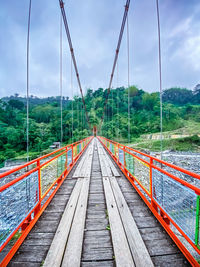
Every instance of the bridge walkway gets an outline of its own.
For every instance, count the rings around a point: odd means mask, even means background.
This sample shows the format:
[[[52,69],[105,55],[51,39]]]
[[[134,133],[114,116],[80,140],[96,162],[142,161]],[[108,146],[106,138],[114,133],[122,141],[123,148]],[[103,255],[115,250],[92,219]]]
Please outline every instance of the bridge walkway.
[[[67,266],[140,266],[189,266],[188,262],[145,204],[129,182],[109,156],[98,140],[94,140],[84,153],[72,170],[57,193],[40,218],[9,264],[9,266],[21,267],[28,266]],[[71,220],[71,223],[63,229],[63,225]],[[137,250],[138,251],[134,251],[134,243]],[[74,207],[73,212],[69,209]]]

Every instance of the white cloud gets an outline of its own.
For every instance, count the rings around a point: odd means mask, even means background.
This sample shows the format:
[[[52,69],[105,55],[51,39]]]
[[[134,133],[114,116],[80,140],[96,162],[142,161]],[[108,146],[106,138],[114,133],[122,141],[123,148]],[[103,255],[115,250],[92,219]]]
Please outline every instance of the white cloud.
[[[108,86],[112,66],[124,9],[125,0],[103,0],[99,1],[89,0],[71,1],[65,2],[65,7],[81,80],[84,90],[89,87],[95,88]],[[182,2],[178,0],[174,6],[174,0],[160,2],[161,16],[162,50],[163,58],[163,75],[168,84],[189,86],[199,80],[200,62],[200,18],[197,11],[200,6],[198,0]],[[60,14],[58,1],[51,0],[33,1],[30,42],[30,82],[31,94],[36,94],[40,96],[59,95],[59,32]],[[26,81],[26,45],[27,23],[27,0],[20,1],[10,0],[0,2],[1,15],[0,26],[1,35],[0,46],[0,96],[17,93],[25,95]],[[136,84],[146,90],[153,91],[158,90],[158,51],[157,28],[155,2],[147,0],[137,0],[131,2],[129,18],[130,28],[130,71],[131,83]],[[71,96],[70,83],[71,64],[70,55],[65,33],[63,28],[63,90],[65,95]],[[127,61],[126,28],[125,30],[119,57],[119,85],[127,85]],[[74,91],[78,87],[73,75]],[[116,74],[113,83],[113,87],[117,86]],[[12,12],[9,18],[7,13]]]
[[[174,27],[169,34],[168,38],[177,38],[179,36],[184,34],[190,30],[191,28],[192,17],[189,17],[184,20],[183,20]]]

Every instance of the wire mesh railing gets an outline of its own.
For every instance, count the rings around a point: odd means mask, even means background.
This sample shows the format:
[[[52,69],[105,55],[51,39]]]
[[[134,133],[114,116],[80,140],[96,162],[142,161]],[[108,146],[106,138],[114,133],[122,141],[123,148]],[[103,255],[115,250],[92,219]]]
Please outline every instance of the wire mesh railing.
[[[34,172],[29,175],[6,189],[0,193],[0,248],[4,243],[13,233],[16,229],[23,221],[29,213],[38,204],[39,200],[39,189],[38,176],[38,172]]]
[[[190,252],[193,250],[199,254],[200,252],[200,188],[196,186],[200,180],[200,175],[189,171],[138,151],[103,137],[98,137],[101,142],[137,191],[154,214],[164,227],[192,265],[196,266],[197,262]],[[171,229],[175,229],[181,235],[182,239],[178,238],[178,235]],[[180,179],[184,176],[190,177],[190,180]],[[182,243],[183,238],[187,241]],[[192,183],[188,182],[192,180]]]
[[[13,246],[9,247],[10,250],[3,259],[0,259],[0,266],[6,265],[10,260],[18,248],[20,243],[23,241],[58,189],[67,175],[89,143],[92,139],[92,137],[87,138],[59,149],[47,155],[41,157],[16,168],[4,173],[0,174],[0,182],[3,181],[0,185],[0,254],[5,254],[2,253],[16,233],[20,231],[19,239]],[[6,177],[9,177],[6,182]]]

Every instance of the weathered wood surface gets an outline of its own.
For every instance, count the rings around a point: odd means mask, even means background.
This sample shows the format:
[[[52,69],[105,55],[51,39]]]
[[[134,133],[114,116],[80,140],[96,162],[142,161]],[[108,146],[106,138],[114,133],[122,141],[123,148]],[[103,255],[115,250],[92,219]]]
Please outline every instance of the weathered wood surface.
[[[87,205],[89,186],[90,179],[87,177],[88,178],[84,178],[83,184],[78,202],[71,229],[69,237],[66,244],[66,249],[64,254],[62,263],[62,267],[68,267],[72,266],[76,267],[80,266],[82,247],[83,238],[85,221]]]
[[[81,266],[87,267],[94,266],[98,267],[103,266],[107,267],[114,266],[114,255],[111,238],[110,231],[106,229],[109,224],[106,209],[106,205],[104,193],[103,188],[103,184],[100,166],[99,162],[99,158],[96,145],[95,144],[94,152],[90,184],[89,195],[87,212],[83,244],[83,249],[81,261]]]
[[[78,178],[78,179],[65,209],[61,220],[56,232],[52,243],[44,263],[44,267],[49,267],[72,266],[76,267],[80,266],[80,262],[82,249],[82,244],[84,229],[86,213],[88,196],[89,189],[91,168],[92,164],[93,152],[93,147],[94,145],[92,140],[86,153],[87,162],[84,161],[79,163],[76,170],[75,169],[75,174],[80,173],[81,169],[80,169],[83,164],[87,164],[86,165],[83,178]],[[73,179],[75,176],[73,174]]]
[[[190,265],[184,256],[180,251],[172,240],[168,235],[164,229],[156,219],[132,186],[126,178],[121,171],[121,177],[118,178],[117,181],[134,219],[144,242],[153,262],[154,266],[163,266],[161,267],[167,266],[171,267],[171,266],[175,267],[180,266],[190,266]],[[116,166],[116,163],[111,159],[114,165]]]
[[[97,145],[98,151],[100,162],[101,170],[103,178],[104,177],[113,177],[111,176],[119,177],[120,175],[110,158],[107,154],[100,142],[98,142]]]
[[[25,267],[34,266],[39,266],[43,265],[45,259],[57,229],[63,213],[70,197],[72,191],[78,179],[72,179],[73,174],[75,170],[81,159],[80,158],[67,177],[50,203],[39,219],[35,226],[31,231],[11,261],[8,266],[21,266]]]
[[[99,157],[96,149],[94,148],[89,193],[84,231],[81,259],[81,266],[96,267],[104,266],[107,267],[116,266],[115,258],[111,236],[111,231],[107,230],[110,223],[108,219],[103,184],[102,175],[100,167]],[[190,266],[185,258],[146,206],[132,186],[121,172],[114,161],[110,158],[113,164],[121,176],[116,180],[126,201],[148,251],[155,266],[177,266]],[[18,267],[38,267],[43,264],[54,237],[60,221],[73,189],[77,181],[77,178],[72,178],[74,171],[80,162],[81,158],[66,179],[47,208],[18,251],[9,264],[9,266]],[[109,157],[109,155],[103,148],[101,153],[105,153]],[[86,153],[81,156],[84,157]]]
[[[74,173],[72,177],[75,178],[86,177],[90,176],[91,168],[91,163],[93,152],[93,142],[95,141],[92,141],[90,145],[86,150],[84,157],[82,157],[77,167],[76,168]]]
[[[62,218],[58,227],[52,243],[44,263],[44,267],[53,267],[60,266],[62,262],[63,256],[68,238],[71,227],[73,220],[74,215],[79,197],[82,188],[83,180],[79,178],[74,188],[67,205],[64,212],[62,216]]]
[[[105,194],[108,213],[111,231],[112,238],[116,264],[118,267],[123,266],[131,266],[129,267],[135,266],[133,258],[130,250],[129,245],[123,225],[118,208],[112,189],[110,184],[109,177],[103,177],[104,190]]]
[[[143,240],[130,211],[122,193],[116,180],[115,177],[112,177],[109,179],[118,208],[127,238],[130,248],[134,261],[135,265],[138,267],[142,266],[146,266],[153,267],[154,266],[151,259]]]

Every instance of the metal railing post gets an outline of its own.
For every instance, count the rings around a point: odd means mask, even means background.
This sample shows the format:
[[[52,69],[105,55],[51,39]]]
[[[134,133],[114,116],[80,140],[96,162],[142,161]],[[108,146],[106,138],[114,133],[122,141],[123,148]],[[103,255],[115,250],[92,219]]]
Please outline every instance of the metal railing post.
[[[74,146],[72,144],[72,166],[74,162],[74,155],[73,151],[74,149],[73,148]]]
[[[158,211],[158,207],[155,202],[153,198],[154,191],[153,187],[152,176],[152,170],[153,160],[154,159],[150,158],[150,193],[151,201],[151,205],[156,211],[157,213]]]
[[[39,190],[38,195],[39,203],[35,211],[34,215],[36,215],[39,211],[41,208],[41,201],[42,195],[41,180],[41,170],[40,161],[38,158],[37,162],[38,172],[38,188]]]

